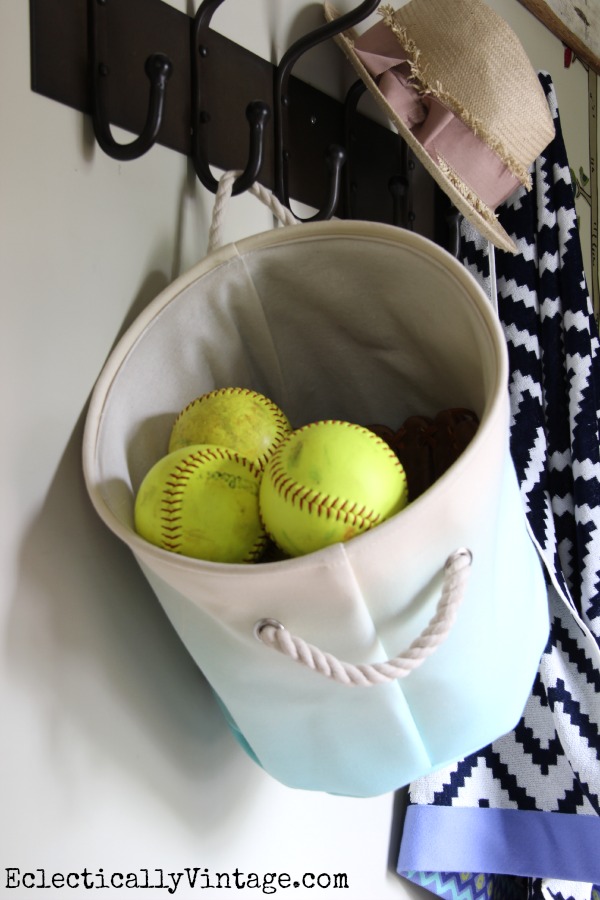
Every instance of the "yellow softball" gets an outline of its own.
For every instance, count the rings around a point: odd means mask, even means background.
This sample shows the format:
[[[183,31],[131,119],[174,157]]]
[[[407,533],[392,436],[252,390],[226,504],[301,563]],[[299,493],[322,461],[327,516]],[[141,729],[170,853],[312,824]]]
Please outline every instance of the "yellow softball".
[[[137,493],[134,508],[135,530],[150,543],[169,551],[191,557],[219,562],[244,563],[257,561],[266,544],[266,536],[260,519],[258,502],[261,471],[246,459],[227,448],[210,445],[197,445],[178,449],[161,458],[147,473]]]
[[[180,412],[172,429],[168,447],[169,451],[193,444],[214,444],[227,447],[246,457],[256,465],[263,467],[274,449],[292,429],[288,419],[275,403],[261,393],[243,388],[232,387],[214,390],[195,399]]]
[[[265,468],[260,489],[260,514],[267,533],[280,548],[291,556],[300,556],[351,538],[373,527],[401,510],[408,502],[407,482],[404,469],[392,449],[369,429],[343,421],[319,421],[294,431],[276,450]]]

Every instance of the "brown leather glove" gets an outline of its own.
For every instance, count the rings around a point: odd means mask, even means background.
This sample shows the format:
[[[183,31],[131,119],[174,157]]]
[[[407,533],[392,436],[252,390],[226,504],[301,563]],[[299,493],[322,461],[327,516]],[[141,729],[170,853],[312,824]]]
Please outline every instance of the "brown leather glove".
[[[371,425],[370,429],[389,444],[398,457],[406,472],[410,500],[414,500],[436,481],[464,451],[476,432],[479,422],[477,416],[470,410],[463,408],[452,408],[438,412],[433,419],[417,415],[407,418],[397,431],[385,425]]]

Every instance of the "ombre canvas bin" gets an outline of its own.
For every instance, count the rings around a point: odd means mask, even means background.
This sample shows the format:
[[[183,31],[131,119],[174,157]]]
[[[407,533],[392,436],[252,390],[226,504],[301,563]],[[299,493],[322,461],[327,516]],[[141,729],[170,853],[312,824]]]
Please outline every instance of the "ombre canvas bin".
[[[103,522],[129,547],[177,633],[213,689],[238,743],[275,779],[293,788],[364,797],[387,793],[480,748],[515,727],[528,697],[548,634],[547,592],[537,552],[530,538],[510,452],[507,352],[502,331],[488,299],[467,270],[442,248],[413,233],[377,223],[329,221],[283,227],[219,248],[162,292],[137,319],[112,350],[94,388],[85,427],[82,466],[90,499]],[[294,428],[323,419],[339,419],[363,425],[385,423],[395,428],[410,416],[434,416],[441,410],[460,407],[474,411],[479,422],[474,436],[450,467],[402,511],[361,535],[297,558],[242,564],[225,564],[189,558],[147,543],[134,530],[134,499],[144,475],[163,454],[177,413],[200,394],[230,385],[263,392],[284,410]],[[461,596],[439,639],[445,599]],[[458,574],[448,569],[459,559]]]

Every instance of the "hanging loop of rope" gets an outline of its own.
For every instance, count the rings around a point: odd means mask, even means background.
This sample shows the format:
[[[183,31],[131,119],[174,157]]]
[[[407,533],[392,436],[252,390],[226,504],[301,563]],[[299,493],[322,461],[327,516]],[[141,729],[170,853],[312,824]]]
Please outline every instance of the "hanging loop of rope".
[[[232,195],[233,186],[240,173],[239,171],[227,171],[220,177],[215,199],[208,241],[208,253],[223,245],[223,228],[228,206]],[[247,190],[256,197],[269,209],[282,225],[298,224],[299,220],[281,203],[273,193],[258,182],[254,182]]]

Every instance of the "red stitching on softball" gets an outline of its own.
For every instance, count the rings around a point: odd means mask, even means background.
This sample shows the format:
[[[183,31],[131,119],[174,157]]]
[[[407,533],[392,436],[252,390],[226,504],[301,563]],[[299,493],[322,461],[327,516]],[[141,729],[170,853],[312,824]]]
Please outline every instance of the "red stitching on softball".
[[[216,397],[237,395],[246,396],[257,401],[264,407],[273,414],[276,421],[276,428],[273,443],[273,449],[280,444],[290,431],[290,424],[283,412],[274,402],[264,395],[251,389],[231,387],[225,387],[208,392],[188,403],[178,414],[173,425],[174,429],[183,416],[193,408],[201,405],[205,402]],[[268,462],[272,454],[264,452],[257,460],[261,468]]]
[[[268,539],[266,533],[264,535],[258,538],[255,544],[244,559],[244,562],[255,562],[261,557],[266,546]]]
[[[206,461],[230,460],[241,464],[253,474],[257,473],[257,467],[250,461],[231,450],[214,446],[207,446],[200,450],[192,451],[181,460],[177,464],[169,475],[166,483],[168,487],[164,490],[161,499],[161,523],[161,541],[163,549],[177,553],[181,553],[182,539],[182,505],[187,485],[194,472]],[[261,555],[266,540],[266,534],[252,550],[251,554]],[[248,561],[254,561],[254,556],[248,556]],[[176,521],[176,525],[165,525]]]
[[[183,460],[178,463],[170,474],[167,481],[168,489],[164,491],[161,504],[161,509],[172,514],[181,510],[185,489],[193,472],[199,467],[202,461],[202,453],[192,452]],[[181,515],[175,520],[179,523],[173,527],[163,524],[168,520],[162,517],[161,540],[163,548],[172,552],[180,553],[181,547],[182,529],[181,522]],[[169,508],[164,510],[164,504]]]
[[[163,539],[163,548],[171,552],[177,553],[181,553],[181,543],[176,543],[168,541]]]
[[[179,535],[181,527],[180,524],[178,524],[171,526],[164,524],[164,520],[160,520],[163,521],[162,530],[163,540],[166,532],[170,537],[173,537]]]
[[[372,526],[380,522],[381,516],[373,510],[369,510],[364,506],[358,511],[356,502],[349,507],[350,501],[328,495],[324,495],[320,492],[310,488],[291,478],[283,469],[281,458],[285,445],[281,445],[271,458],[269,477],[275,491],[294,506],[303,509],[306,502],[309,511],[314,509],[319,517],[325,508],[327,517],[335,514],[337,521],[348,522],[354,526],[365,524]],[[389,456],[400,466],[398,459],[391,450]],[[303,428],[310,428],[319,423],[311,423]],[[388,445],[383,441],[379,442],[389,450]],[[376,435],[372,435],[379,441]],[[349,427],[360,427],[350,425]]]

